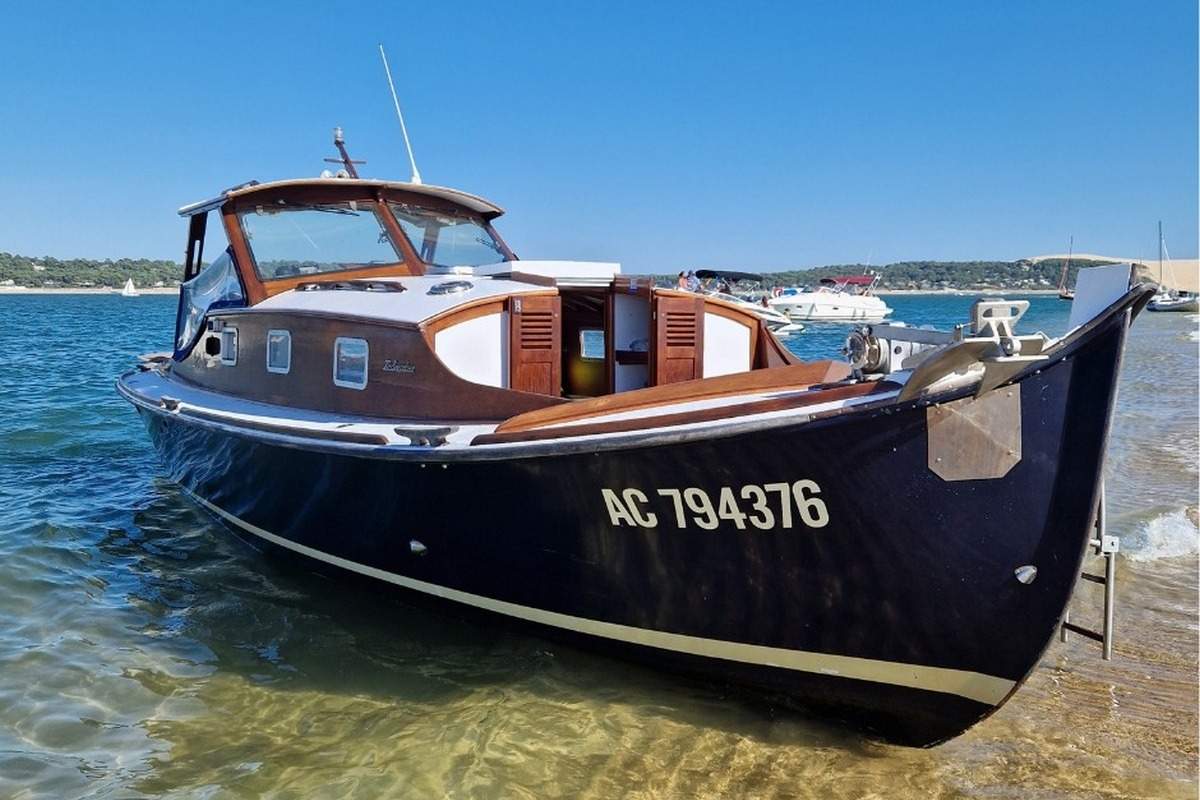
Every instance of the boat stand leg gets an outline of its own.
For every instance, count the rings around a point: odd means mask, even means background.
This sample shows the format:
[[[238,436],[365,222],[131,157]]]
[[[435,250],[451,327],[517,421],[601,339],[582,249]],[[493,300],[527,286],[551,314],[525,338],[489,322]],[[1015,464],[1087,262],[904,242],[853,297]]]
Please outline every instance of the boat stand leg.
[[[1103,625],[1101,632],[1096,632],[1071,623],[1069,610],[1065,612],[1060,631],[1060,640],[1066,643],[1070,632],[1077,633],[1100,643],[1102,647],[1102,659],[1111,661],[1115,636],[1115,613],[1116,557],[1119,550],[1119,541],[1117,537],[1108,535],[1106,528],[1105,495],[1103,482],[1100,488],[1100,493],[1095,522],[1095,537],[1090,540],[1095,555],[1103,556],[1105,560],[1104,576],[1083,572],[1080,579],[1100,584],[1104,587]]]

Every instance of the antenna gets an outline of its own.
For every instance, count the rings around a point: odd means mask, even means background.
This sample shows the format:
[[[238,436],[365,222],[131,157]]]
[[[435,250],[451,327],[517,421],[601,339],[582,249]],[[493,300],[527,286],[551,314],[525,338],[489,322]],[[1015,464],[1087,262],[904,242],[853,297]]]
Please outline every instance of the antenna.
[[[340,126],[333,129],[333,140],[335,145],[339,152],[339,158],[325,158],[324,161],[328,163],[340,163],[344,165],[345,176],[339,174],[339,177],[349,177],[355,179],[359,178],[355,165],[360,164],[365,164],[365,161],[351,159],[345,148],[343,131]],[[328,172],[327,170],[323,175],[323,178]]]
[[[395,109],[397,114],[412,170],[411,183],[420,185],[422,181],[418,170],[395,88],[383,45],[379,43],[379,49],[385,70]]]

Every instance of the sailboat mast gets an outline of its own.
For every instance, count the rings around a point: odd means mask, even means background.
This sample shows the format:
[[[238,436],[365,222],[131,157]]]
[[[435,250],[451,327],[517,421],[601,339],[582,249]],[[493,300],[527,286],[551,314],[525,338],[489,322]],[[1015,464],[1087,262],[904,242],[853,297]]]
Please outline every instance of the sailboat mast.
[[[1059,289],[1061,294],[1066,288],[1066,284],[1070,265],[1073,254],[1073,235],[1071,235],[1069,241],[1069,252],[1068,257],[1063,267],[1060,277]]]
[[[1162,223],[1160,219],[1158,223],[1158,243],[1159,279],[1160,284],[1163,279],[1163,242]]]

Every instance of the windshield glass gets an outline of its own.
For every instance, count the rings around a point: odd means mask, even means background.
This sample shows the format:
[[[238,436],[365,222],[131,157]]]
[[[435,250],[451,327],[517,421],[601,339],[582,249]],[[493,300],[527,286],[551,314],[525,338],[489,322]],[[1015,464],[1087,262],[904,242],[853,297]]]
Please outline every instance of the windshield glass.
[[[181,354],[195,342],[206,314],[210,309],[244,305],[244,297],[231,256],[227,250],[212,262],[204,267],[197,276],[181,285],[177,321],[176,351]]]
[[[397,203],[388,203],[391,211],[421,259],[427,264],[446,267],[467,266],[479,266],[508,260],[508,255],[481,219]]]
[[[238,214],[254,258],[256,271],[262,280],[293,276],[333,272],[384,265],[398,264],[402,261],[375,212],[373,202],[359,201],[312,205],[262,206]]]

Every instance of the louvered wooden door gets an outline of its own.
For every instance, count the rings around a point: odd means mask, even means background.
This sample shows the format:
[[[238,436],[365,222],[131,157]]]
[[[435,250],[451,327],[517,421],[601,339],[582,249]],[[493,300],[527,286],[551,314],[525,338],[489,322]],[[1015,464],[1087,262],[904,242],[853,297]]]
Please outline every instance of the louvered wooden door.
[[[561,297],[537,296],[533,297],[514,297],[509,299],[510,340],[509,388],[517,390],[557,396],[561,395]]]
[[[651,368],[651,385],[661,385],[703,377],[703,338],[704,302],[702,297],[665,296],[656,293],[653,299],[654,317]]]

